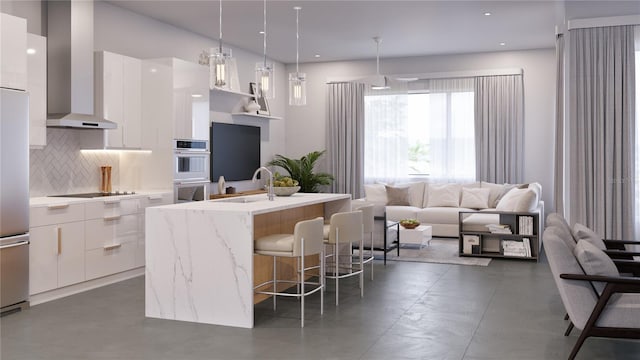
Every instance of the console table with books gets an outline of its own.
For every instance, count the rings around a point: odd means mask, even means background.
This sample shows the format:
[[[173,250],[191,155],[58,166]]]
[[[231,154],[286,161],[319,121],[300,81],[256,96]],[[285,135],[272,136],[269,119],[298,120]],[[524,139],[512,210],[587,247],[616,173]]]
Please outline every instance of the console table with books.
[[[484,212],[459,212],[459,256],[488,257],[533,260],[537,261],[540,253],[541,243],[538,232],[539,226],[539,213],[517,212],[482,211]]]

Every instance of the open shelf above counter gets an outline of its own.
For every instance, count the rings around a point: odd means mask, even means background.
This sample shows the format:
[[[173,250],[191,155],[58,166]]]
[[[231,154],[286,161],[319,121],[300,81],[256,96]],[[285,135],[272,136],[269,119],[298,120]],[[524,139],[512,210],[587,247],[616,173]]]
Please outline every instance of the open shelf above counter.
[[[252,98],[255,96],[251,94],[238,91],[231,90],[220,88],[214,88],[210,90],[210,93],[213,94],[217,93],[233,95],[241,97],[247,97]]]
[[[251,113],[243,112],[235,112],[230,114],[233,116],[244,116],[257,118],[268,119],[278,120],[282,120],[282,118],[280,117],[268,115],[263,115]]]

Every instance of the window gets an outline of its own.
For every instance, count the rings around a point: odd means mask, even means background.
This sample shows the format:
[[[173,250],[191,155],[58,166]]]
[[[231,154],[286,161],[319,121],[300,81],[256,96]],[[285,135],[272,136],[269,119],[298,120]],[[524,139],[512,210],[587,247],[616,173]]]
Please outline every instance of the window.
[[[411,85],[415,88],[410,93],[373,95],[365,96],[365,182],[395,182],[418,177],[431,179],[435,181],[475,181],[474,102],[473,81],[469,79],[433,80]]]

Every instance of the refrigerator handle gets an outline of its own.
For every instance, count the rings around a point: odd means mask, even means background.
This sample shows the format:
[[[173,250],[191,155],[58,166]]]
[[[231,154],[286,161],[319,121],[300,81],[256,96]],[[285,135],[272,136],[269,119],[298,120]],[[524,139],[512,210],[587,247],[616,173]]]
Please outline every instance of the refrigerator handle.
[[[29,240],[24,240],[18,242],[0,246],[0,250],[10,248],[31,244]]]

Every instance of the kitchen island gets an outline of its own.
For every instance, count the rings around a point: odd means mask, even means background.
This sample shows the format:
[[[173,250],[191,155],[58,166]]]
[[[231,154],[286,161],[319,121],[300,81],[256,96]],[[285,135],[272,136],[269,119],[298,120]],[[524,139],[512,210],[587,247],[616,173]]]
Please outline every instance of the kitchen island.
[[[145,313],[147,317],[251,328],[254,322],[253,304],[265,298],[254,297],[253,286],[271,275],[271,259],[254,254],[254,239],[269,234],[292,231],[298,221],[320,216],[327,219],[336,212],[351,211],[351,194],[316,194],[298,193],[288,197],[277,197],[270,202],[264,194],[216,200],[193,202],[150,208],[146,210],[146,258]],[[292,267],[288,267],[288,271],[294,271]]]

